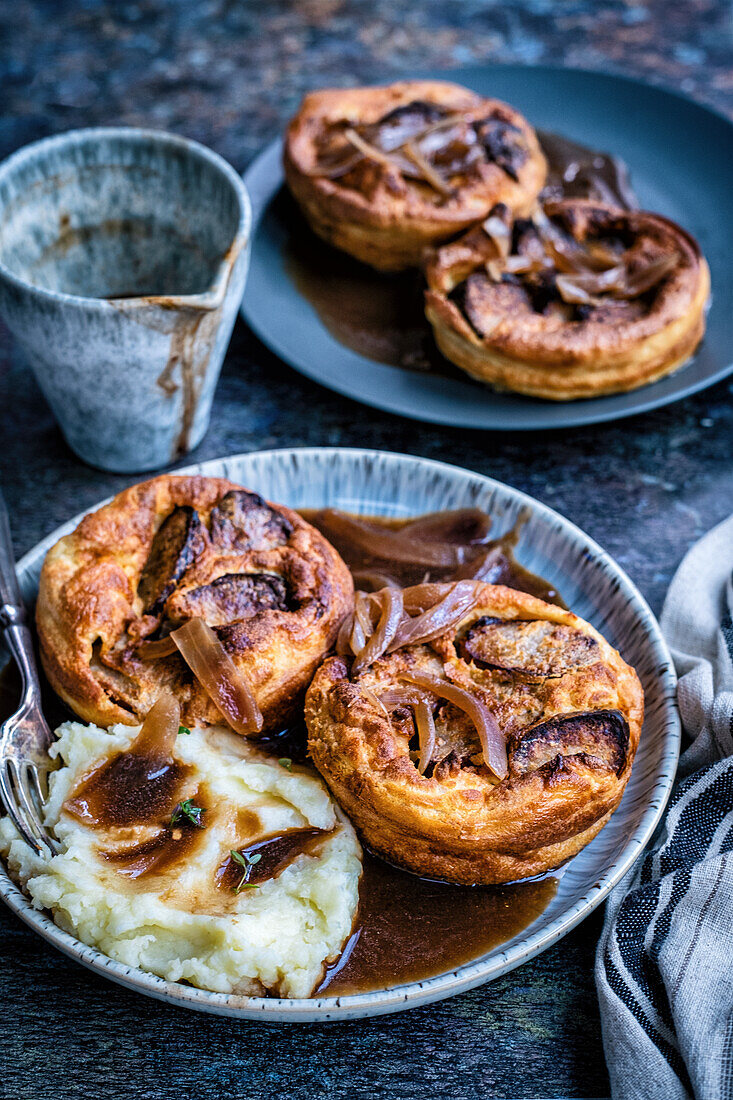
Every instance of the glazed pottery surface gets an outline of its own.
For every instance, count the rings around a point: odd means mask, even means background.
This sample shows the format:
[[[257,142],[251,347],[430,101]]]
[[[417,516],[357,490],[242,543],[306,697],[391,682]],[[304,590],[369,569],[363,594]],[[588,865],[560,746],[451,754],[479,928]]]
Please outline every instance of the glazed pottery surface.
[[[116,128],[73,131],[29,145],[0,165],[0,313],[24,352],[71,448],[89,464],[114,471],[137,472],[167,465],[197,445],[207,429],[213,394],[244,287],[249,259],[250,205],[246,189],[233,169],[219,156],[193,141],[156,131]]]
[[[570,607],[600,630],[638,672],[645,692],[645,722],[632,774],[618,810],[597,837],[561,870],[555,895],[539,918],[504,944],[462,966],[431,978],[360,994],[294,999],[255,997],[210,992],[166,980],[113,960],[59,928],[48,913],[37,911],[0,864],[0,894],[19,917],[66,954],[124,986],[180,1006],[230,1016],[276,1022],[341,1020],[391,1012],[447,997],[497,977],[549,947],[592,911],[626,872],[648,842],[663,811],[675,775],[681,731],[675,701],[676,680],[669,652],[652,613],[626,574],[598,545],[562,516],[515,489],[467,470],[410,456],[367,450],[318,448],[260,452],[211,461],[177,471],[227,478],[293,508],[337,507],[347,511],[403,517],[450,508],[479,507],[490,513],[496,535],[511,528],[521,515],[525,518],[516,552],[520,563],[549,580]],[[39,543],[17,566],[25,600],[34,603],[43,558],[52,544],[77,525],[79,515]]]
[[[297,370],[334,391],[371,406],[417,420],[481,430],[541,431],[614,420],[660,407],[705,388],[733,372],[733,274],[728,247],[733,233],[733,128],[730,120],[687,98],[617,75],[533,65],[482,65],[477,67],[419,74],[423,78],[454,81],[487,96],[495,96],[517,107],[537,128],[619,156],[630,169],[632,185],[643,207],[673,219],[696,237],[711,267],[712,297],[704,340],[689,363],[659,381],[627,393],[573,401],[551,401],[492,390],[447,363],[447,371],[420,368],[420,355],[413,370],[391,365],[380,357],[376,337],[371,356],[340,341],[326,312],[302,292],[302,273],[294,259],[303,235],[283,200],[282,140],[276,139],[249,166],[244,176],[254,210],[252,266],[242,306],[244,318],[267,347]],[[347,331],[351,318],[345,305],[338,317],[341,331]],[[414,321],[407,315],[408,349],[414,350],[408,328]]]

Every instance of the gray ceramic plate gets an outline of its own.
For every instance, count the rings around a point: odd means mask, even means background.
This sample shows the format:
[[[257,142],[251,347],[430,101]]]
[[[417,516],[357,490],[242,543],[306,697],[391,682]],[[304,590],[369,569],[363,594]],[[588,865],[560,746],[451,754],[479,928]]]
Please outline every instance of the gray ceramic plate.
[[[618,811],[596,839],[566,867],[556,894],[543,914],[517,937],[461,968],[424,981],[361,995],[295,1000],[254,998],[212,993],[165,980],[115,962],[59,929],[47,914],[35,910],[0,867],[0,893],[10,907],[45,939],[76,960],[124,986],[182,1006],[220,1014],[273,1021],[323,1021],[381,1014],[444,998],[497,977],[549,947],[593,910],[632,864],[652,834],[667,799],[677,764],[680,730],[674,699],[675,679],[668,652],[654,617],[634,585],[604,551],[560,515],[512,488],[460,468],[418,458],[366,450],[306,449],[254,453],[187,467],[185,472],[224,476],[295,508],[329,506],[368,513],[402,516],[476,504],[494,516],[496,532],[510,528],[522,509],[530,510],[517,551],[520,562],[552,581],[572,608],[595,625],[638,670],[646,695],[646,720],[631,778]],[[76,527],[80,515],[47,537],[18,564],[25,599],[33,602],[44,554],[60,536]]]
[[[577,70],[516,66],[495,66],[417,75],[451,80],[510,102],[522,111],[534,125],[623,158],[630,167],[632,179],[642,206],[672,218],[696,236],[711,267],[713,295],[706,338],[694,359],[675,374],[632,393],[562,404],[494,392],[456,374],[455,378],[409,372],[368,359],[345,347],[332,336],[311,304],[297,290],[288,271],[285,252],[286,230],[274,200],[283,187],[280,140],[273,143],[253,163],[244,176],[252,200],[255,225],[250,274],[242,306],[243,317],[266,345],[297,370],[333,390],[370,405],[416,419],[471,428],[518,430],[541,430],[601,422],[635,414],[668,404],[711,385],[733,371],[733,272],[728,247],[733,236],[733,126],[726,118],[681,96],[625,78]]]

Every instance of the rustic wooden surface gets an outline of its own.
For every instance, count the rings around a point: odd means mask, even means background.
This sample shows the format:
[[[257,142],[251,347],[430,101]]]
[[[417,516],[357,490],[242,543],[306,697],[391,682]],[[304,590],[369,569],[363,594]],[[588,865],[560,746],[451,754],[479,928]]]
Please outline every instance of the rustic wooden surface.
[[[105,123],[149,124],[178,131],[215,147],[240,170],[278,130],[307,87],[394,77],[428,65],[451,67],[481,60],[561,63],[624,72],[675,87],[733,113],[728,5],[722,0],[628,1],[524,0],[512,4],[474,0],[299,0],[262,3],[231,0],[128,2],[0,0],[0,156],[40,136],[77,126]],[[487,987],[397,1016],[326,1027],[269,1027],[186,1013],[113,987],[47,947],[4,909],[0,909],[0,1099],[7,1100],[94,1098],[225,1100],[230,1097],[418,1098],[607,1097],[608,1089],[591,968],[602,916],[596,913],[552,950]],[[472,433],[415,424],[353,404],[312,384],[278,361],[239,322],[217,394],[211,430],[194,457],[201,459],[272,446],[363,444],[445,459],[507,481],[565,513],[614,555],[658,611],[670,576],[689,544],[731,511],[733,415],[729,382],[665,410],[610,426],[534,436]],[[86,468],[67,449],[20,353],[0,331],[0,403],[3,431],[0,465],[19,554],[63,520],[130,481]]]

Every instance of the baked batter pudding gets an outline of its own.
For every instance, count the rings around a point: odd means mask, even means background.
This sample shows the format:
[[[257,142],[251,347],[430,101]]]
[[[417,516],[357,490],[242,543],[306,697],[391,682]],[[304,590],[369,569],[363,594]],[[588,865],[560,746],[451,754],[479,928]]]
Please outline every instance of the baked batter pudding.
[[[138,724],[163,691],[178,699],[185,724],[215,725],[225,721],[241,734],[254,735],[280,728],[296,714],[314,672],[332,646],[342,620],[352,606],[353,586],[349,571],[326,539],[294,512],[222,479],[165,475],[127,489],[83,521],[48,552],[40,578],[37,617],[42,663],[53,688],[83,719],[106,726],[112,723]]]
[[[624,210],[592,201],[572,200],[544,204],[528,218],[515,218],[506,206],[495,206],[490,217],[457,240],[438,249],[427,262],[426,313],[439,348],[447,358],[474,377],[497,388],[555,400],[578,399],[632,390],[669,374],[687,361],[703,337],[710,284],[708,267],[695,241],[681,228],[661,216],[637,210]]]
[[[8,818],[0,818],[0,852],[37,907],[48,909],[62,928],[121,963],[215,992],[308,997],[349,935],[357,907],[361,852],[353,830],[334,804],[317,776],[295,764],[286,769],[241,738],[220,728],[178,735],[178,708],[172,700],[161,699],[140,729],[119,725],[108,731],[74,722],[62,725],[50,754],[62,765],[52,774],[44,821],[59,841],[59,854],[49,860],[37,857],[20,838]]]
[[[468,884],[502,883],[548,872],[576,854],[595,836],[618,805],[629,777],[643,721],[643,693],[636,674],[594,628],[567,610],[507,587],[465,581],[450,585],[428,585],[357,596],[355,618],[343,630],[338,647],[345,655],[329,658],[319,670],[305,698],[310,755],[368,846],[388,861],[426,877]]]
[[[546,178],[546,163],[533,129],[515,109],[497,100],[484,98],[458,85],[436,81],[407,81],[381,87],[323,90],[307,95],[287,131],[284,158],[287,183],[315,232],[330,243],[379,270],[394,271],[420,265],[425,247],[444,241],[484,217],[498,201],[520,214],[529,212]]]

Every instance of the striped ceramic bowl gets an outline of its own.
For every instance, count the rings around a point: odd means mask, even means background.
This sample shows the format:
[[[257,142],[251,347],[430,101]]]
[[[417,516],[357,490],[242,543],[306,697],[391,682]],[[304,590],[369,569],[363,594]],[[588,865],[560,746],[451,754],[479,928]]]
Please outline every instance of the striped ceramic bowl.
[[[58,928],[48,914],[36,911],[0,865],[0,894],[21,919],[68,956],[125,987],[185,1007],[218,1014],[279,1022],[342,1020],[391,1012],[444,998],[498,977],[549,947],[587,916],[626,873],[651,837],[671,789],[679,751],[680,725],[675,703],[675,676],[670,656],[653,614],[629,578],[597,544],[559,514],[520,492],[487,477],[434,461],[369,450],[319,448],[271,451],[230,457],[187,467],[182,472],[225,477],[297,509],[332,506],[355,512],[401,516],[476,505],[494,517],[494,531],[501,532],[512,526],[522,510],[529,512],[516,553],[522,564],[553,582],[571,608],[600,630],[638,672],[646,695],[646,720],[632,775],[618,810],[598,836],[566,866],[553,900],[538,918],[513,939],[453,971],[425,980],[364,994],[306,999],[255,998],[209,992],[170,982],[112,960]],[[81,517],[77,516],[37,545],[18,565],[24,594],[29,603],[34,600],[44,554],[59,537],[73,529]]]

